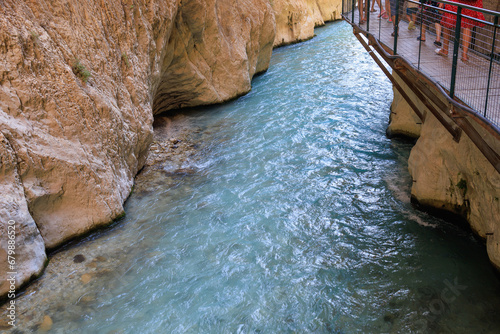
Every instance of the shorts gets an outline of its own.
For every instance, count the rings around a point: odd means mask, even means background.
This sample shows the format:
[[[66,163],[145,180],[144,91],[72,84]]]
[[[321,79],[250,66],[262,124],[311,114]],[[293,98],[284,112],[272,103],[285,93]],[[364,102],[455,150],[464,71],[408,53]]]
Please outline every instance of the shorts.
[[[396,3],[399,2],[399,9],[401,14],[403,11],[403,0],[389,0],[390,2],[391,17],[392,16],[396,16]]]
[[[415,15],[417,13],[418,9],[419,8],[412,7],[414,8],[407,8],[406,11],[407,15]]]

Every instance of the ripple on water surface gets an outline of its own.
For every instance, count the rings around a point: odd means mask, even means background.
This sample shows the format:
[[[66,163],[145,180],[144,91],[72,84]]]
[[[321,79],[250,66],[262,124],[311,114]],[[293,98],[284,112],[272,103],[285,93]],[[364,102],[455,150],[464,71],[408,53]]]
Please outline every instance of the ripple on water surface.
[[[286,332],[364,333],[490,333],[499,332],[499,284],[490,267],[482,244],[474,239],[471,233],[415,210],[409,204],[410,179],[406,163],[411,145],[386,139],[385,131],[392,95],[391,85],[355,39],[349,26],[339,22],[317,30],[318,37],[308,42],[275,50],[270,70],[253,81],[253,92],[229,104],[185,113],[181,117],[196,129],[187,139],[196,144],[197,152],[178,169],[166,167],[150,180],[139,177],[137,182],[151,186],[153,191],[136,191],[126,205],[127,216],[111,230],[88,237],[84,242],[54,256],[44,277],[33,285],[18,301],[20,310],[19,330],[35,329],[45,314],[52,317],[54,332],[107,333],[270,333]],[[172,170],[187,170],[191,172],[174,174]]]

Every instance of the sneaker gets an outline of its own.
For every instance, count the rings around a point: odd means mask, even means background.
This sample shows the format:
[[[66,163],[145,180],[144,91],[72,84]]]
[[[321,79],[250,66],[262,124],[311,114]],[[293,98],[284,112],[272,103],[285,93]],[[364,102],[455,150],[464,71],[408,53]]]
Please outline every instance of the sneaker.
[[[392,23],[393,22],[391,18],[390,17],[387,21],[388,23]]]
[[[442,46],[442,43],[438,41],[436,41],[435,40],[434,45],[438,47],[438,48]]]
[[[408,26],[408,30],[412,30],[416,29],[415,24],[413,21],[410,21]]]
[[[437,55],[439,55],[444,57],[448,57],[448,53],[444,53],[441,48],[439,48],[434,51]]]

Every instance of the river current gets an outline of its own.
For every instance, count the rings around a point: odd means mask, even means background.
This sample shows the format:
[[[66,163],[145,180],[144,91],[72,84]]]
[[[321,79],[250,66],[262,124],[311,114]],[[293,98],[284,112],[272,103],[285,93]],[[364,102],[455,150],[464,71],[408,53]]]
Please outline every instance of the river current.
[[[193,141],[197,153],[183,163],[182,172],[166,163],[151,182],[150,191],[135,191],[126,204],[126,216],[112,228],[98,232],[54,255],[44,275],[17,300],[19,314],[17,333],[39,331],[43,316],[50,316],[52,333],[453,333],[500,333],[500,284],[488,260],[484,246],[468,229],[415,210],[410,203],[411,178],[407,170],[407,160],[412,144],[386,138],[385,134],[392,97],[392,86],[353,35],[350,26],[340,21],[316,30],[317,36],[310,41],[274,50],[270,69],[253,80],[253,89],[249,94],[227,104],[185,112],[182,116],[194,129],[188,140]]]

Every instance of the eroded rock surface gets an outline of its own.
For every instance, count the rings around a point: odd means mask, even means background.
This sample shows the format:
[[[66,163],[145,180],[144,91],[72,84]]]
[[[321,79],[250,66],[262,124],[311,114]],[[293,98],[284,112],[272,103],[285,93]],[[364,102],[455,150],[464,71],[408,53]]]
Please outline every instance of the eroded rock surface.
[[[221,102],[247,92],[253,75],[268,68],[275,33],[274,16],[269,2],[262,0],[185,0],[127,1],[94,1],[78,2],[34,0],[17,1],[7,0],[0,6],[0,121],[2,173],[0,179],[2,185],[2,233],[11,216],[18,220],[22,231],[17,240],[25,255],[18,257],[19,272],[18,286],[41,271],[45,257],[44,248],[56,247],[65,241],[111,221],[124,213],[123,204],[131,191],[134,177],[144,164],[152,137],[153,109],[156,113],[173,108]],[[6,256],[0,256],[0,268],[6,267]],[[0,295],[5,295],[6,290],[2,285]],[[5,252],[4,237],[0,248]]]
[[[314,28],[323,25],[328,21],[332,21],[341,18],[342,0],[273,0],[272,2],[276,17],[276,36],[274,42],[274,46],[279,46],[293,43],[309,39],[314,36]]]
[[[246,93],[251,89],[251,81],[254,75],[268,68],[272,52],[275,29],[274,15],[268,0],[189,0],[182,2],[166,49],[168,53],[163,58],[161,64],[162,70],[158,87],[155,90],[153,112],[157,114],[166,110],[220,103]]]
[[[495,266],[500,268],[500,175],[469,138],[464,132],[459,143],[455,142],[451,136],[433,115],[429,114],[422,128],[421,136],[412,150],[409,160],[409,169],[414,181],[411,193],[413,198],[424,206],[452,212],[461,215],[466,218],[472,228],[476,233],[487,241],[487,248],[490,259]]]
[[[413,182],[411,193],[412,199],[424,208],[442,210],[459,215],[466,219],[472,228],[478,235],[486,240],[488,254],[493,265],[500,269],[500,175],[492,165],[463,131],[459,143],[454,140],[452,136],[429,110],[420,102],[404,83],[399,82],[420,109],[426,113],[425,122],[421,121],[398,92],[394,90],[394,100],[392,106],[391,122],[388,129],[388,133],[394,135],[402,135],[418,139],[411,152],[408,163]],[[500,152],[498,137],[483,128],[474,120],[470,118],[468,120],[487,143],[496,151]]]

